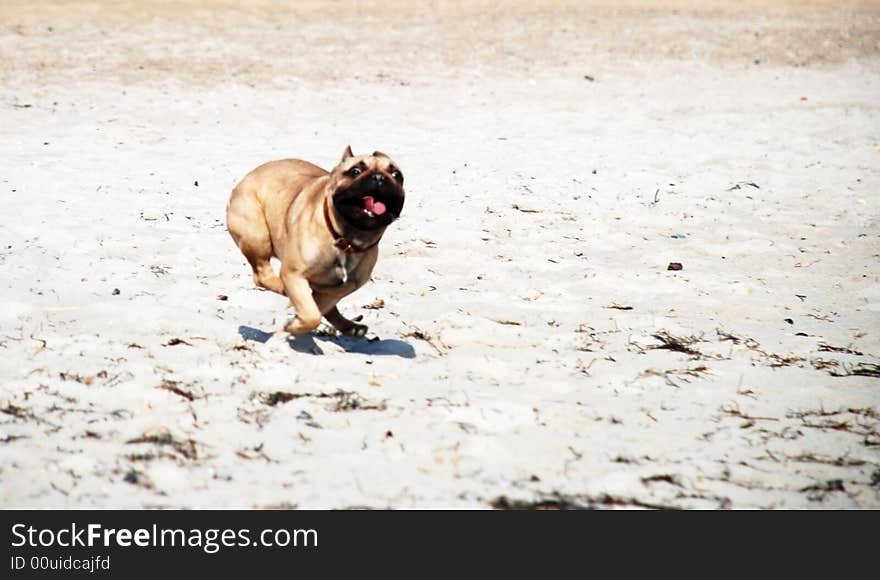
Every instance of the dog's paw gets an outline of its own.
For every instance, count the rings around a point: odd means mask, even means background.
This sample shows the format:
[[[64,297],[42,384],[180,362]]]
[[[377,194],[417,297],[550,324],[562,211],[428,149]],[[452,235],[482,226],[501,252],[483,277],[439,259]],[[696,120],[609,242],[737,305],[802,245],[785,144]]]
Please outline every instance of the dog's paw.
[[[295,335],[305,334],[314,331],[319,327],[320,319],[303,319],[297,315],[293,318],[287,321],[283,329],[284,332]]]
[[[362,337],[366,335],[368,328],[366,325],[354,323],[349,327],[340,332],[343,336],[354,337]]]

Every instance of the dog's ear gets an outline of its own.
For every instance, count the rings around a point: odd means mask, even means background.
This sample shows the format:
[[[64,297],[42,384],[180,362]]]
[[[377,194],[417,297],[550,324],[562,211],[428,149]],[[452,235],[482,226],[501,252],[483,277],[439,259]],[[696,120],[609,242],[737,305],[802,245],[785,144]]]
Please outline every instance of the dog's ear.
[[[373,157],[381,157],[388,158],[390,157],[386,154],[380,151],[374,151],[372,154]]]
[[[342,160],[343,161],[344,161],[354,156],[350,146],[351,145],[347,146],[343,153]]]

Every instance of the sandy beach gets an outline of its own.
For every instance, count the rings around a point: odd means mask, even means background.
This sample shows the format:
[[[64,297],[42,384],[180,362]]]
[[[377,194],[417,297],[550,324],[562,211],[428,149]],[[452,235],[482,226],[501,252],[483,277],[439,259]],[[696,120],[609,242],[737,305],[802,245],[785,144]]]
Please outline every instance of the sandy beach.
[[[544,508],[880,509],[880,1],[721,1],[383,2],[158,1],[5,1],[0,15],[0,508]],[[225,206],[232,188],[249,170],[271,159],[302,158],[330,169],[349,143],[355,152],[386,151],[406,173],[407,205],[384,236],[372,281],[339,304],[344,315],[362,315],[370,330],[366,340],[340,338],[327,329],[286,343],[269,339],[293,314],[283,297],[254,287],[249,267],[225,230]]]

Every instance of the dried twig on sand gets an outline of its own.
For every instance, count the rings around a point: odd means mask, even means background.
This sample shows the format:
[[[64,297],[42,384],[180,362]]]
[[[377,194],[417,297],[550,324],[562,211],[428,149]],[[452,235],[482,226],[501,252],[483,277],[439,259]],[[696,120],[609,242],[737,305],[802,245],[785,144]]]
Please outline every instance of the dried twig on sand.
[[[256,395],[263,404],[270,406],[286,403],[294,399],[305,398],[336,399],[332,410],[338,412],[357,410],[385,410],[387,407],[385,402],[374,403],[369,401],[354,391],[339,390],[331,393],[320,392],[316,393],[294,393],[279,391],[260,393]]]
[[[490,501],[489,505],[493,508],[499,510],[584,510],[613,507],[633,507],[662,510],[677,510],[682,508],[676,506],[645,501],[632,497],[625,497],[603,494],[596,496],[573,496],[565,495],[555,492],[535,499],[527,500],[512,498],[502,495]]]
[[[660,341],[660,345],[648,345],[647,350],[668,350],[685,354],[698,358],[706,356],[691,346],[699,342],[704,342],[701,337],[691,336],[675,336],[665,330],[661,330],[651,335],[652,337]]]
[[[880,365],[872,363],[859,363],[855,365],[842,365],[843,371],[830,371],[829,374],[836,377],[857,376],[862,376],[876,378],[880,378]]]
[[[858,356],[864,356],[864,353],[850,348],[833,346],[826,343],[820,342],[818,345],[818,350],[821,352],[834,352],[839,353],[850,354]]]
[[[861,376],[876,378],[880,378],[880,365],[872,363],[858,363],[854,365],[849,365],[840,361],[817,358],[810,361],[812,366],[817,370],[822,370],[827,371],[829,375],[836,377]]]
[[[444,344],[441,340],[414,326],[408,325],[412,330],[402,336],[407,337],[412,337],[426,342],[434,348],[441,356],[446,354],[450,349],[450,347]]]
[[[190,401],[194,400],[201,397],[181,387],[181,382],[165,379],[157,388],[171,392]]]
[[[704,365],[700,365],[692,368],[674,369],[668,369],[660,371],[653,369],[648,369],[642,372],[642,376],[660,376],[668,379],[670,376],[674,376],[688,382],[686,377],[702,378],[704,375],[709,374],[709,369]]]
[[[175,439],[168,431],[156,434],[146,434],[140,437],[126,441],[126,444],[148,443],[158,445],[168,445],[185,458],[190,460],[194,460],[198,459],[198,455],[196,443],[191,439],[181,440]]]
[[[734,403],[731,405],[722,405],[719,410],[724,414],[734,417],[743,419],[752,422],[761,420],[762,421],[779,421],[780,418],[763,416],[752,416],[742,412],[739,408],[738,404]]]

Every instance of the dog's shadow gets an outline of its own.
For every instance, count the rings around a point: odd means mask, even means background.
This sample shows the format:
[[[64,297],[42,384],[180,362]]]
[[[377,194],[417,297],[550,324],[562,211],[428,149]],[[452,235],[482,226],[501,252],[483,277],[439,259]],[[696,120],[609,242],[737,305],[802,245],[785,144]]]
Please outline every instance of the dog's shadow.
[[[304,335],[296,335],[288,338],[287,343],[294,351],[311,354],[323,354],[323,351],[317,343],[316,339],[322,342],[330,342],[343,348],[346,352],[376,356],[398,356],[404,358],[415,358],[415,349],[407,342],[395,339],[379,339],[351,338],[326,334],[309,333]],[[275,334],[243,325],[239,327],[238,332],[244,340],[267,343]]]

